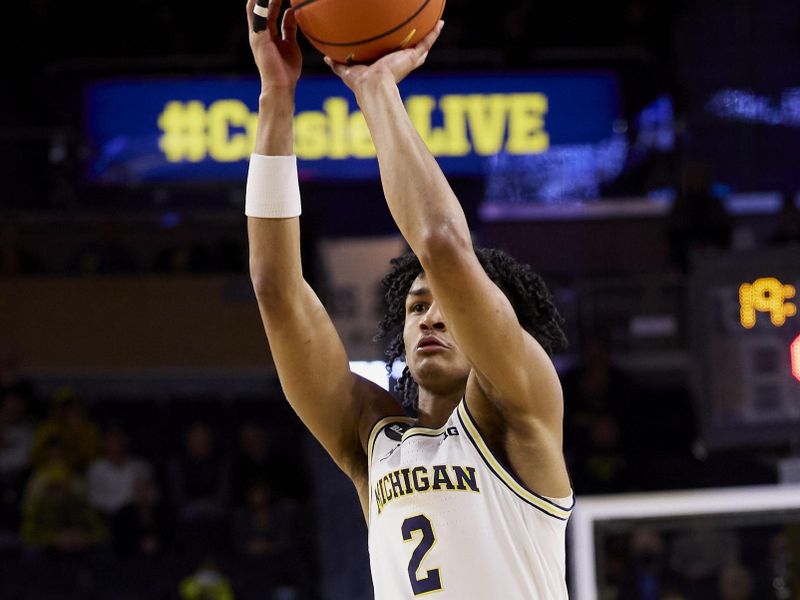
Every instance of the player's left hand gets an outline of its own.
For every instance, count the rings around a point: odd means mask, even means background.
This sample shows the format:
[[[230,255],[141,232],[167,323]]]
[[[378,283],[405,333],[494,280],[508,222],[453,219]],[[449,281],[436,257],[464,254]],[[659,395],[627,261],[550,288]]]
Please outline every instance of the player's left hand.
[[[246,7],[250,46],[261,78],[262,92],[271,89],[282,89],[294,91],[302,70],[302,52],[297,41],[297,24],[294,11],[290,9],[285,12],[280,27],[278,18],[284,0],[271,0],[269,3],[266,30],[254,31],[254,8],[257,0],[248,0]]]
[[[383,79],[392,78],[395,83],[399,83],[414,70],[424,64],[430,50],[442,31],[444,21],[440,20],[431,32],[414,47],[396,51],[384,56],[377,61],[369,65],[347,65],[333,61],[330,57],[326,56],[324,60],[337,76],[359,97],[365,87],[370,83]]]

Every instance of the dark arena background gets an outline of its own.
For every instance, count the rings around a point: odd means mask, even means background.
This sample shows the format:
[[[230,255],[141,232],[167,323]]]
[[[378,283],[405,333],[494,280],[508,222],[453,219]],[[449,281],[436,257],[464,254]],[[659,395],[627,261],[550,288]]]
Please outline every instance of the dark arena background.
[[[582,4],[517,0],[494,4],[449,0],[445,28],[426,64],[399,87],[413,122],[442,167],[466,212],[476,244],[503,248],[544,276],[566,321],[569,349],[555,357],[565,394],[565,453],[577,498],[567,546],[569,594],[578,600],[800,600],[800,315],[800,4],[795,0],[620,0]],[[3,5],[4,53],[0,100],[0,595],[5,600],[307,600],[372,599],[364,522],[352,487],[287,406],[275,373],[248,274],[244,186],[253,141],[259,86],[248,44],[243,1],[185,4],[169,0],[127,2],[30,0]],[[303,199],[304,272],[331,314],[357,371],[390,388],[382,346],[372,341],[382,309],[379,280],[404,245],[384,204],[374,151],[354,98],[303,39],[305,64],[297,95],[295,133]]]

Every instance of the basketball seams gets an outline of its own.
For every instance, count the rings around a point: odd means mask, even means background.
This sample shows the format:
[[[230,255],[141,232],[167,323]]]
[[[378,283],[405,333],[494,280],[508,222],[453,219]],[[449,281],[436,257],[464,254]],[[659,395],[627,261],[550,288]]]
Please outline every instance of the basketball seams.
[[[408,18],[398,25],[387,31],[375,36],[365,39],[348,42],[331,42],[319,39],[303,31],[304,35],[310,40],[319,44],[334,47],[343,47],[360,45],[370,43],[378,40],[397,32],[418,17],[431,2],[431,0],[424,0],[420,7]],[[296,12],[307,5],[318,2],[320,0],[305,0],[292,9]],[[442,13],[443,11],[444,2],[442,2]]]
[[[312,4],[318,1],[319,0],[303,0],[305,1],[301,2],[295,6],[292,7],[293,12],[297,13],[297,11],[310,4]]]

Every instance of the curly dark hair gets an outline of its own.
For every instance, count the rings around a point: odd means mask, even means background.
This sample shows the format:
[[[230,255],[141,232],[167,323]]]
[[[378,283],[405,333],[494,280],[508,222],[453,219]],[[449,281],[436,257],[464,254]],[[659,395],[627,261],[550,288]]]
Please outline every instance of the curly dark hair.
[[[475,248],[475,253],[488,276],[503,292],[509,300],[522,327],[536,339],[549,354],[566,347],[567,341],[562,328],[563,320],[553,302],[552,296],[542,278],[527,265],[521,264],[505,252],[495,249]],[[387,368],[390,372],[395,361],[405,357],[403,334],[405,319],[405,302],[413,282],[423,270],[421,263],[412,251],[391,261],[392,269],[382,280],[386,312],[379,324],[375,340],[388,340],[387,351]],[[418,387],[407,366],[394,388],[404,408],[410,412],[417,411]]]

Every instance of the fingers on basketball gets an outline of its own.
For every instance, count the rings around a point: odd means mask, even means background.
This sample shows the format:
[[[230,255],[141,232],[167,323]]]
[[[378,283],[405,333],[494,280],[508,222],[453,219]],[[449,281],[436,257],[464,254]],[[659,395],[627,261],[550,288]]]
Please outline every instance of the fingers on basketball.
[[[298,28],[296,18],[294,12],[290,7],[284,14],[282,22],[282,35],[284,40],[294,43],[297,41],[297,30]]]
[[[281,0],[270,0],[269,2],[267,16],[268,30],[272,38],[277,38],[279,32],[278,29],[278,19],[283,1]]]
[[[257,0],[247,0],[246,5],[246,15],[248,26],[248,31],[253,32],[253,13],[256,1]]]
[[[431,49],[439,35],[444,21],[439,21],[432,31],[427,35],[414,47],[407,50],[407,52],[415,68],[417,68],[425,63],[426,60]]]
[[[324,61],[331,69],[336,75],[340,77],[344,76],[345,72],[348,67],[341,63],[336,62],[328,56],[324,56]]]
[[[445,21],[440,20],[432,30],[423,39],[418,45],[417,47],[422,49],[426,54],[432,47],[438,38],[442,30]]]

